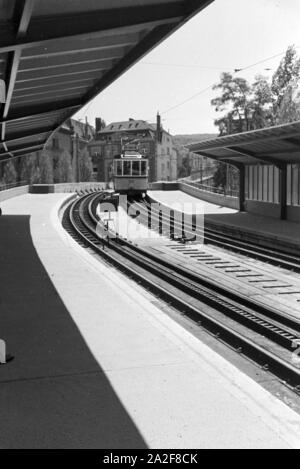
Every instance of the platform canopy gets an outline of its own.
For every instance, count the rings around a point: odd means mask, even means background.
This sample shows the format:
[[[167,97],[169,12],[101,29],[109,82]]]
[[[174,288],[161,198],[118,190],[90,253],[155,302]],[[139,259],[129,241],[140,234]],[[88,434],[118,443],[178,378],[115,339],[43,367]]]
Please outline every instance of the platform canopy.
[[[0,105],[0,124],[1,128],[0,151],[0,160],[21,156],[43,148],[51,133],[69,117],[108,86],[145,54],[167,37],[191,17],[214,0],[0,0],[0,83],[5,84],[6,94],[6,102]]]
[[[262,129],[215,138],[188,145],[188,149],[193,152],[216,160],[235,165],[245,165],[261,163],[262,164],[273,164],[279,166],[285,163],[300,163],[300,121],[288,124],[280,125]]]

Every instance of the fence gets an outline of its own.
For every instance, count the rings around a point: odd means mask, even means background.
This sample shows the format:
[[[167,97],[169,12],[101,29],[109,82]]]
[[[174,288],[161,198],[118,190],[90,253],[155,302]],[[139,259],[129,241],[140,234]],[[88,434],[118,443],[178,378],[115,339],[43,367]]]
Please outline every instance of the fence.
[[[209,185],[202,184],[198,182],[194,182],[186,179],[181,179],[183,180],[179,180],[179,182],[196,188],[203,191],[218,194],[223,196],[238,197],[239,193],[239,191],[238,190],[234,190],[230,188],[219,188]]]
[[[200,199],[217,205],[239,210],[239,199],[235,190],[233,195],[229,194],[219,189],[213,188],[216,191],[211,190],[212,188],[195,183],[196,184],[187,183],[180,181],[178,184],[178,189],[192,196]],[[204,189],[207,187],[208,190]]]

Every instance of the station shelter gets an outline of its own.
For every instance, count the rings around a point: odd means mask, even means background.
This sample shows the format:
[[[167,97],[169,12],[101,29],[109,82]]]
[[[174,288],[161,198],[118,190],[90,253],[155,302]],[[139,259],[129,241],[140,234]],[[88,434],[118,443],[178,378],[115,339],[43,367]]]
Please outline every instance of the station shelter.
[[[218,137],[189,145],[189,151],[238,167],[240,184],[239,199],[240,210],[281,219],[300,222],[300,121],[241,133]]]

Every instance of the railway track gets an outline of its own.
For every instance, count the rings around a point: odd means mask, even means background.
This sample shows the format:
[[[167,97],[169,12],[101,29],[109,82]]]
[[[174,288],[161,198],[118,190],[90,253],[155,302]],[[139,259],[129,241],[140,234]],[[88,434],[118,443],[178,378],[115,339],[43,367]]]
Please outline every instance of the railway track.
[[[118,268],[189,317],[221,340],[274,374],[299,393],[300,389],[300,364],[293,362],[292,358],[296,341],[300,339],[300,322],[273,309],[265,307],[241,294],[230,291],[199,274],[173,264],[145,250],[122,238],[117,238],[108,240],[98,238],[98,228],[103,226],[96,213],[99,202],[110,195],[102,193],[83,196],[74,202],[66,209],[63,219],[63,226],[75,239],[83,245],[90,248],[104,259]]]
[[[199,228],[195,231],[188,221],[184,225],[184,231],[187,238],[192,237],[196,234],[203,239],[204,244],[209,244],[246,256],[257,259],[269,264],[281,267],[294,272],[300,273],[300,256],[288,254],[278,250],[260,246],[253,243],[240,240],[232,236],[221,233],[207,227],[203,229]],[[149,199],[141,201],[135,200],[128,201],[130,205],[133,201],[140,211],[140,221],[149,227],[149,214],[151,209],[152,217],[152,222],[159,223],[159,218],[164,223],[168,224],[173,223],[174,229],[181,233],[182,226],[177,217],[161,215],[160,216],[154,204],[151,208],[151,203]]]

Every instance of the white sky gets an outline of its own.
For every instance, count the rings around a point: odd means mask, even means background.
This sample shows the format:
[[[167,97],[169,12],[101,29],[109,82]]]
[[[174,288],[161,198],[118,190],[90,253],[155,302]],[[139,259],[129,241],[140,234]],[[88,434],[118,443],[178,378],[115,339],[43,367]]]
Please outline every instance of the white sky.
[[[201,12],[146,56],[78,113],[74,117],[79,118],[88,117],[89,122],[93,124],[96,116],[102,117],[108,123],[115,121],[126,120],[130,117],[154,122],[158,109],[162,115],[164,128],[174,134],[218,132],[212,121],[218,116],[209,102],[215,94],[211,89],[190,100],[181,106],[167,112],[168,109],[186,100],[205,88],[218,82],[221,71],[231,71],[235,68],[246,67],[269,57],[282,53],[282,55],[250,68],[237,74],[251,81],[258,72],[269,77],[276,68],[288,45],[295,44],[300,56],[300,0],[216,0]],[[264,68],[272,68],[272,71],[265,71]]]

